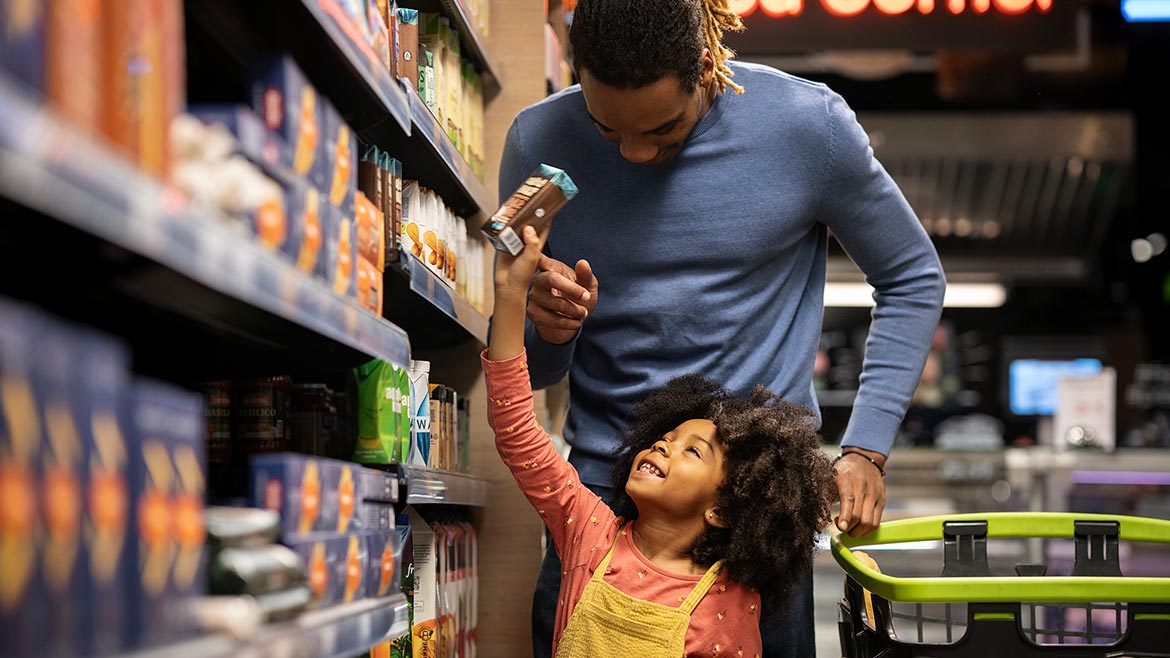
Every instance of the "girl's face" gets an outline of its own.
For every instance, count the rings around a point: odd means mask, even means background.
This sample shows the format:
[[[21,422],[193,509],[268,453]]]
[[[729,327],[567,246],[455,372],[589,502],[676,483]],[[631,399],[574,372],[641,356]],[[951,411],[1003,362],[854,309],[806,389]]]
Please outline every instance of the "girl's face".
[[[640,516],[652,508],[674,517],[683,518],[703,517],[708,522],[716,522],[707,514],[715,508],[716,491],[724,479],[725,449],[717,439],[716,426],[711,420],[695,419],[683,423],[636,456],[626,486],[626,491],[638,508]]]

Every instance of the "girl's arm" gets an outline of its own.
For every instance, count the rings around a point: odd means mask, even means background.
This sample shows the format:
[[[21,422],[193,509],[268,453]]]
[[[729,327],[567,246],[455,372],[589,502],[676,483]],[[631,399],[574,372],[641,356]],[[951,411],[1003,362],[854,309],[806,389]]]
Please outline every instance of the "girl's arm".
[[[539,235],[530,227],[525,227],[522,234],[525,250],[517,257],[498,252],[495,304],[489,346],[483,362],[488,393],[489,423],[496,436],[496,446],[502,460],[512,473],[522,491],[547,525],[561,554],[572,538],[586,529],[613,522],[613,514],[596,495],[580,484],[576,470],[562,458],[546,431],[538,423],[535,414],[524,346],[524,328],[528,288],[540,259],[542,246],[547,233]]]
[[[528,291],[541,256],[541,251],[548,234],[548,228],[539,236],[531,226],[525,226],[522,230],[522,236],[525,246],[520,255],[515,257],[503,252],[497,252],[497,263],[495,271],[495,304],[489,341],[488,358],[493,361],[503,361],[520,355],[523,351],[526,307]]]

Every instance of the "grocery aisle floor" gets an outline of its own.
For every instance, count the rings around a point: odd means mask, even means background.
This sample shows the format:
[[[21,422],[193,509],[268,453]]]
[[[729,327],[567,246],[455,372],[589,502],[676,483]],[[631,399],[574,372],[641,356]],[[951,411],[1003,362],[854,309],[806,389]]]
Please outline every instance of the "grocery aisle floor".
[[[842,597],[844,573],[828,553],[824,552],[818,555],[814,568],[814,615],[816,639],[816,658],[840,658],[841,652],[837,626],[837,602]]]

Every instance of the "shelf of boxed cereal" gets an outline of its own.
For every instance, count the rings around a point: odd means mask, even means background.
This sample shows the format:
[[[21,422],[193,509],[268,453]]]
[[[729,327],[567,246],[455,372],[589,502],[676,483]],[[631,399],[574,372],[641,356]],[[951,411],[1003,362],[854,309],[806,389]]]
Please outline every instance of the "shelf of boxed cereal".
[[[0,126],[0,194],[106,241],[153,260],[213,290],[300,325],[324,338],[402,366],[410,361],[409,337],[398,327],[358,305],[353,299],[342,296],[246,234],[241,224],[211,206],[188,201],[186,197],[148,175],[103,141],[45,106],[21,85],[0,73],[0,99],[5,117]]]

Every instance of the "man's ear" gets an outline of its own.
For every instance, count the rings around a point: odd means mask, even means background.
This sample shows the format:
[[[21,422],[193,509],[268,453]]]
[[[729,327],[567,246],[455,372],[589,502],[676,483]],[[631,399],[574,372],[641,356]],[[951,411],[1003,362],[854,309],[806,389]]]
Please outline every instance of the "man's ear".
[[[700,86],[705,86],[713,81],[715,72],[715,59],[710,49],[704,48],[701,58],[701,65],[699,82]]]
[[[711,507],[706,510],[704,514],[705,522],[714,527],[721,528],[728,527],[726,523],[721,516],[717,507]]]

